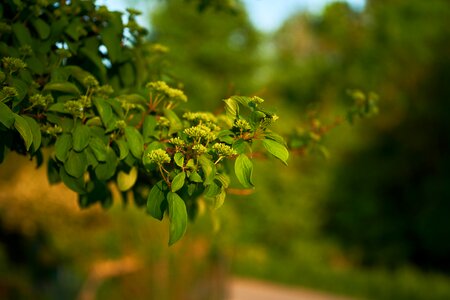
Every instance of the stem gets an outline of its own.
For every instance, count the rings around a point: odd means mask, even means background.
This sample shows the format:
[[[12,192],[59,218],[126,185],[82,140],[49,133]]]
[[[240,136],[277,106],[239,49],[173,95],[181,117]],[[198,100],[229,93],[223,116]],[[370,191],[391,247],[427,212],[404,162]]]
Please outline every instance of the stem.
[[[215,162],[214,164],[217,165],[220,161],[221,160],[223,159],[223,156],[219,156],[219,157]]]
[[[163,172],[163,169],[167,174],[168,172],[161,166],[163,165],[159,165],[159,170],[162,177],[164,181],[165,181],[169,188],[170,188],[171,184],[166,177]]]

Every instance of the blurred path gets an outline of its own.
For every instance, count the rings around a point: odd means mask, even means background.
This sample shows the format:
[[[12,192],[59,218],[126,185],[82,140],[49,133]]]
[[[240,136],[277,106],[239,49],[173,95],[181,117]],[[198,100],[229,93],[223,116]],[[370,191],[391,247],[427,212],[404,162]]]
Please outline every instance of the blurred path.
[[[314,291],[301,288],[296,288],[260,281],[249,279],[237,278],[233,278],[230,283],[229,290],[230,294],[228,300],[350,300],[350,298],[341,297],[328,294],[321,292]]]

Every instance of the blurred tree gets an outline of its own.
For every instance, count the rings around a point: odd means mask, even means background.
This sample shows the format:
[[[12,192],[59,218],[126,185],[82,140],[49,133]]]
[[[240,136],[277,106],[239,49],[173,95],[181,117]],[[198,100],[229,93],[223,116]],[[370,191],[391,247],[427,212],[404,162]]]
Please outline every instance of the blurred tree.
[[[450,110],[449,103],[450,28],[449,23],[450,7],[445,0],[426,1],[369,1],[364,12],[354,12],[347,4],[339,3],[331,5],[319,16],[298,15],[289,20],[277,34],[278,64],[273,86],[291,104],[301,106],[319,100],[340,99],[347,88],[359,87],[377,91],[384,100],[382,104],[383,113],[373,124],[362,131],[366,143],[358,149],[349,150],[341,166],[337,168],[333,187],[325,201],[326,219],[324,223],[326,231],[344,244],[356,260],[369,265],[380,263],[396,266],[409,261],[424,267],[450,271],[450,261],[447,255],[450,251],[450,225],[447,217],[450,211],[450,171],[449,146],[448,135],[450,124],[447,114]]]
[[[206,10],[200,13],[194,5],[187,6],[182,0],[174,0],[162,3],[159,9],[152,16],[152,39],[168,47],[169,51],[168,56],[171,63],[170,69],[173,80],[183,82],[185,91],[190,96],[191,102],[196,108],[206,109],[216,108],[218,104],[217,99],[223,99],[234,93],[249,93],[254,92],[253,75],[258,63],[258,51],[259,35],[249,20],[243,7],[233,12]]]

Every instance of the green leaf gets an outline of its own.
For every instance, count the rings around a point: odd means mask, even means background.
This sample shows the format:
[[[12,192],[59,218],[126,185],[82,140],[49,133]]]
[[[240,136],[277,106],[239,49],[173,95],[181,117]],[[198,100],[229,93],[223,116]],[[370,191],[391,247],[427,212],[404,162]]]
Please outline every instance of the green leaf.
[[[185,172],[182,172],[178,174],[173,178],[171,185],[171,191],[174,192],[175,192],[182,188],[185,182],[186,175]]]
[[[168,204],[169,208],[169,218],[170,222],[169,233],[169,246],[174,244],[176,242],[181,239],[181,237],[185,234],[187,226],[187,212],[185,203],[181,197],[177,194],[172,192],[168,192],[167,197]]]
[[[14,33],[21,46],[28,45],[30,45],[31,47],[32,41],[31,35],[29,31],[26,27],[22,22],[16,22],[12,25],[12,29]]]
[[[148,196],[147,201],[147,211],[150,215],[156,219],[161,220],[163,219],[164,213],[166,209],[167,204],[165,194],[167,190],[167,186],[163,180],[161,180],[153,186]]]
[[[132,155],[138,159],[142,159],[143,149],[144,151],[143,144],[143,140],[142,136],[138,130],[134,127],[128,125],[125,129],[125,136],[127,140],[128,147],[132,154]]]
[[[249,143],[243,139],[238,139],[233,143],[232,148],[239,154],[245,154],[249,149]]]
[[[98,44],[95,49],[95,47],[90,47],[89,45],[79,49],[79,54],[83,55],[87,58],[96,66],[100,73],[100,79],[104,78],[106,74],[106,68],[104,64],[103,63],[98,51]]]
[[[237,178],[242,185],[247,188],[253,187],[252,179],[253,165],[251,161],[245,154],[242,154],[236,159],[235,164],[235,173],[237,177]]]
[[[216,209],[220,208],[224,203],[226,197],[226,193],[224,189],[222,188],[219,194],[214,197],[213,208]]]
[[[106,161],[104,162],[100,162],[95,169],[95,174],[98,180],[107,180],[113,176],[115,174],[118,162],[117,156],[116,156],[114,151],[109,147],[107,147],[106,150]]]
[[[65,67],[64,66],[64,71],[71,76],[82,85],[85,87],[87,87],[85,84],[84,79],[89,76],[92,76],[92,74],[78,66],[70,65]]]
[[[175,112],[169,109],[164,108],[163,112],[164,112],[165,117],[169,120],[170,123],[169,134],[170,135],[177,132],[182,130],[183,129],[183,125],[181,121],[178,117]]]
[[[211,183],[211,184],[206,187],[205,192],[205,197],[212,198],[217,196],[221,191],[221,187],[214,182]]]
[[[175,152],[174,159],[175,163],[180,167],[183,168],[184,164],[184,155],[182,153],[178,152],[176,154]]]
[[[80,123],[77,123],[74,128],[72,132],[73,142],[73,148],[74,150],[79,152],[83,150],[83,149],[87,147],[90,141],[90,128],[87,126]]]
[[[98,161],[102,161],[102,162],[106,161],[106,146],[100,138],[96,137],[92,137],[89,143],[89,146],[93,153],[95,157]]]
[[[198,160],[204,173],[204,177],[205,177],[204,183],[205,185],[209,185],[214,180],[216,169],[214,163],[209,159],[205,156],[203,155],[198,158]]]
[[[143,134],[144,142],[146,142],[146,143],[150,141],[155,132],[155,128],[157,124],[156,118],[153,116],[146,116],[144,120],[143,127]]]
[[[19,133],[23,139],[25,143],[26,149],[28,151],[33,141],[33,136],[32,131],[26,120],[22,117],[20,115],[14,114],[14,126]]]
[[[127,173],[123,171],[119,171],[117,178],[117,182],[119,190],[122,191],[126,191],[133,187],[137,179],[138,171],[137,167],[132,167],[129,173]]]
[[[85,185],[83,177],[75,178],[71,176],[66,172],[64,168],[60,168],[59,173],[60,177],[66,186],[72,190],[79,194],[85,194],[86,192]]]
[[[285,164],[287,165],[287,160],[289,157],[289,153],[286,147],[282,144],[281,144],[277,141],[269,139],[263,139],[263,144],[267,151],[279,159]]]
[[[108,51],[108,55],[110,59],[113,63],[117,61],[119,59],[121,51],[121,36],[122,32],[117,30],[121,30],[119,29],[121,28],[117,29],[110,25],[100,30],[100,34],[102,38],[102,40]]]
[[[249,107],[249,103],[253,100],[251,98],[244,96],[232,96],[231,99],[247,107]]]
[[[32,118],[28,116],[23,116],[23,117],[27,122],[32,132],[33,138],[33,144],[32,142],[33,150],[34,152],[38,150],[41,144],[42,138],[40,128],[37,122]]]
[[[221,186],[224,188],[228,188],[228,187],[230,183],[230,177],[228,175],[224,174],[217,174],[215,178],[216,180],[220,182]]]
[[[269,139],[277,142],[283,145],[286,145],[286,143],[283,137],[278,134],[275,133],[271,131],[266,131],[264,135],[266,139]]]
[[[30,84],[22,80],[17,78],[13,78],[12,80],[12,84],[16,89],[18,92],[18,96],[15,98],[21,100],[27,95],[27,94]],[[17,102],[14,103],[17,104]]]
[[[71,150],[64,165],[64,167],[67,173],[72,176],[76,178],[77,178],[81,177],[84,173],[86,169],[88,164],[86,154],[83,152],[78,152]]]
[[[66,162],[69,152],[72,147],[72,137],[70,134],[64,133],[58,137],[57,138],[55,145],[55,154],[56,158],[62,162]]]
[[[76,85],[72,83],[68,82],[50,82],[45,85],[45,86],[43,90],[46,91],[56,91],[70,94],[79,95],[80,95],[80,92]]]
[[[89,147],[88,147],[83,151],[86,155],[87,163],[88,168],[90,166],[95,169],[98,166],[99,162],[95,156],[91,148]]]
[[[69,113],[67,109],[65,108],[64,103],[59,102],[52,105],[48,108],[49,111],[63,113]]]
[[[191,172],[190,177],[189,175],[189,179],[190,181],[199,183],[203,182],[203,180],[200,175],[196,172]]]
[[[107,128],[113,117],[113,113],[112,108],[105,100],[98,98],[94,98],[93,101],[94,104],[96,109],[99,114],[104,126]]]
[[[129,149],[127,144],[125,140],[119,139],[121,140],[115,140],[114,143],[116,144],[119,151],[119,160],[123,160],[124,159],[128,156],[129,152]]]
[[[36,18],[38,19],[32,19],[31,22],[35,28],[39,35],[41,39],[46,39],[49,37],[50,33],[50,26],[44,21],[40,18]]]
[[[0,103],[0,123],[2,123],[6,128],[10,128],[14,123],[15,119],[14,114],[9,107],[5,104],[1,102]]]
[[[54,159],[50,159],[48,160],[47,171],[47,177],[48,179],[50,184],[55,184],[61,181],[61,178],[59,174],[59,168],[57,163]]]
[[[239,113],[239,107],[238,103],[234,100],[230,98],[224,100],[225,104],[225,108],[226,114],[229,119],[234,120],[238,117]]]
[[[122,83],[126,86],[132,86],[135,80],[135,70],[133,64],[129,63],[124,63],[126,64],[122,64],[119,68],[119,72]]]

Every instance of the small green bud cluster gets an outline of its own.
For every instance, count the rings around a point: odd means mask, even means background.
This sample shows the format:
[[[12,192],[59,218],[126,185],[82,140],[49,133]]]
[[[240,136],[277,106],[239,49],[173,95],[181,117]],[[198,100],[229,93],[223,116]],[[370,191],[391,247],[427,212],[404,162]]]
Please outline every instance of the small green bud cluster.
[[[215,143],[212,147],[213,150],[220,156],[230,156],[235,155],[237,154],[235,150],[230,147],[230,146],[223,143]]]
[[[201,155],[207,152],[207,148],[203,145],[201,144],[197,144],[192,147],[192,149],[199,155]]]
[[[82,105],[84,108],[88,108],[92,107],[92,101],[90,97],[83,95],[83,97],[82,95],[78,101],[82,104]]]
[[[99,82],[98,81],[94,76],[90,75],[86,77],[83,80],[84,85],[85,85],[89,88],[94,88],[99,86]]]
[[[185,135],[186,133],[189,137],[194,138],[206,138],[210,135],[211,131],[211,130],[208,126],[201,124],[188,128],[187,127],[184,131]]]
[[[115,122],[117,128],[122,129],[124,129],[127,125],[127,123],[123,120],[118,120],[117,122],[116,120],[116,124]]]
[[[185,141],[178,137],[176,137],[174,138],[169,139],[169,143],[173,144],[173,145],[181,147],[186,145]]]
[[[214,123],[217,122],[217,118],[211,113],[205,112],[185,112],[182,117],[187,120],[190,121],[201,121]]]
[[[169,87],[164,81],[157,81],[155,82],[151,82],[147,83],[146,87],[153,91],[158,93],[166,97],[171,100],[183,102],[187,102],[187,98],[183,91]]]
[[[56,55],[57,53],[58,57],[62,59],[69,58],[73,55],[72,54],[69,50],[61,48],[60,48],[56,50]]]
[[[170,122],[166,117],[162,116],[160,116],[157,120],[157,124],[161,127],[168,127],[170,126]]]
[[[134,109],[142,111],[145,111],[144,107],[142,105],[134,103],[131,103],[125,100],[120,100],[121,107],[126,111],[132,110]]]
[[[258,105],[263,103],[264,101],[265,100],[257,96],[253,96],[252,98],[251,96],[251,104],[252,102],[254,106],[258,106]]]
[[[16,88],[7,86],[4,86],[0,92],[0,100],[5,100],[3,99],[11,98],[17,96],[18,96],[18,92]]]
[[[71,100],[73,101],[67,101],[64,105],[65,109],[71,114],[75,117],[81,118],[83,117],[84,107],[81,101],[75,101]]]
[[[63,130],[59,125],[55,124],[54,125],[50,124],[46,124],[42,126],[41,127],[41,131],[48,135],[55,136],[56,136],[64,131]]]
[[[234,126],[240,130],[241,131],[249,131],[251,130],[251,126],[250,126],[249,122],[243,119],[238,119],[236,120],[235,121]]]
[[[32,46],[26,45],[19,47],[19,53],[23,56],[28,56],[32,55],[33,51],[31,47]]]
[[[19,70],[23,69],[27,67],[26,63],[21,60],[22,59],[11,57],[4,57],[3,59],[2,57],[2,62],[4,69],[10,73],[13,73]]]
[[[44,108],[53,103],[54,101],[53,97],[49,94],[44,96],[45,95],[39,94],[33,94],[29,99],[29,100],[33,107],[39,107]]]
[[[279,117],[275,114],[267,114],[261,121],[261,126],[263,127],[267,127],[273,124]]]
[[[159,149],[158,149],[150,151],[148,154],[147,153],[149,161],[156,164],[161,165],[165,163],[170,163],[171,159],[167,152],[165,150]]]
[[[101,86],[96,86],[94,90],[94,93],[99,96],[102,97],[107,98],[113,94],[114,92],[112,86],[108,85],[103,85]]]

